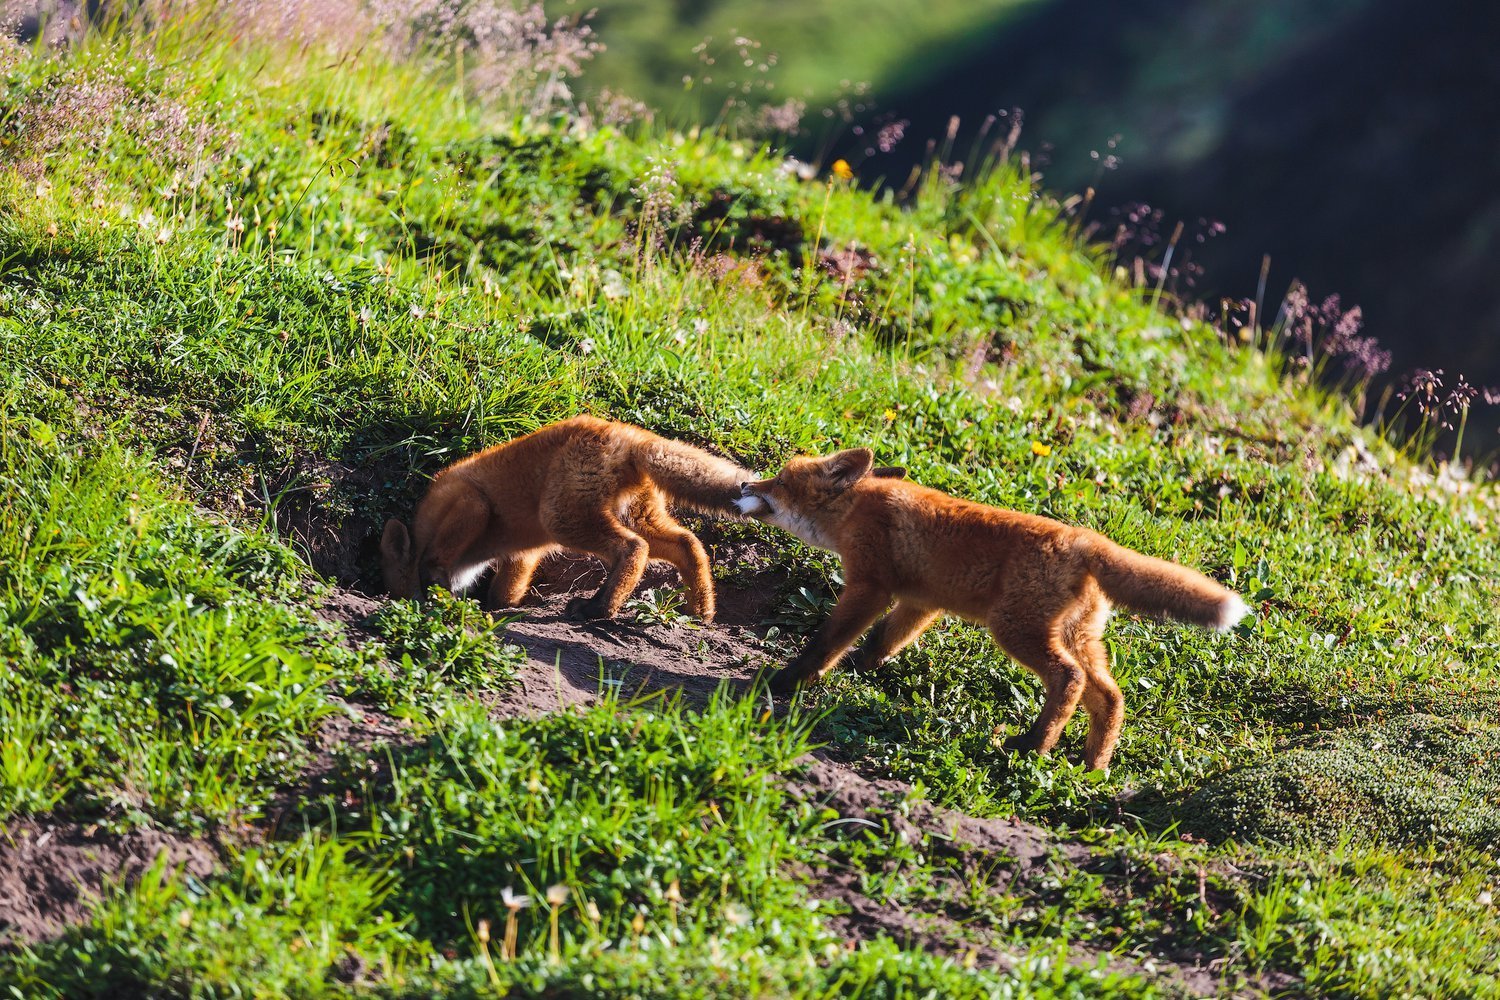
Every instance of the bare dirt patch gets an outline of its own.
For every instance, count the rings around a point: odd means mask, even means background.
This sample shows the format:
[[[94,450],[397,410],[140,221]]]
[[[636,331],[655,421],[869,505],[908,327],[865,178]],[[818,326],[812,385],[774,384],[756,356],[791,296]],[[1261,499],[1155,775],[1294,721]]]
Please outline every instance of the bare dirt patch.
[[[543,587],[539,602],[524,609],[524,617],[507,628],[507,639],[523,647],[529,656],[516,685],[491,699],[492,710],[503,715],[532,715],[595,702],[606,691],[626,701],[661,690],[678,694],[692,704],[704,704],[721,684],[727,682],[747,693],[757,673],[770,662],[757,634],[749,625],[717,623],[707,625],[691,620],[660,624],[628,615],[611,621],[579,623],[568,619],[563,612],[569,593],[586,592],[590,587]],[[720,587],[720,603],[728,610],[738,601],[735,592]]]
[[[856,824],[876,836],[916,845],[926,844],[998,871],[997,892],[1017,881],[1035,877],[1055,857],[1079,861],[1088,854],[1081,846],[1061,841],[1042,828],[1015,820],[985,820],[937,809],[927,802],[911,799],[912,786],[896,779],[870,779],[821,751],[808,756],[806,773],[790,783],[793,795],[837,811],[840,824]],[[1009,969],[1017,958],[1010,950],[976,936],[963,928],[964,908],[952,901],[916,906],[866,895],[860,872],[842,865],[830,865],[808,872],[813,896],[839,904],[845,911],[832,917],[832,929],[851,940],[862,941],[885,935],[907,944],[961,959],[971,952],[976,963],[989,968]],[[859,827],[844,826],[845,830],[861,834]]]
[[[563,611],[570,597],[595,591],[603,582],[604,570],[600,561],[583,555],[561,554],[543,562],[526,605],[503,613],[520,617],[505,629],[505,639],[525,649],[528,658],[511,686],[483,697],[496,717],[527,717],[592,704],[605,694],[627,701],[659,691],[676,693],[692,704],[704,704],[720,684],[727,681],[748,691],[758,671],[772,662],[752,624],[762,620],[776,588],[762,581],[750,590],[719,584],[719,621],[709,625],[679,615],[662,622],[630,611],[609,621],[581,622],[568,618]],[[388,601],[339,585],[326,594],[318,610],[321,616],[342,626],[353,641],[375,638],[364,622]],[[669,567],[653,564],[635,597],[678,585],[677,573]],[[470,593],[484,593],[484,579]]]
[[[49,938],[87,918],[91,905],[109,883],[132,883],[164,854],[168,864],[200,878],[208,877],[220,858],[212,843],[155,830],[142,830],[116,835],[75,823],[50,821],[43,818],[14,821],[0,838],[0,947]]]
[[[384,605],[387,599],[374,597],[346,587],[335,587],[324,596],[317,609],[318,614],[327,621],[336,623],[343,628],[349,640],[356,642],[374,637],[374,633],[367,627],[366,620]]]

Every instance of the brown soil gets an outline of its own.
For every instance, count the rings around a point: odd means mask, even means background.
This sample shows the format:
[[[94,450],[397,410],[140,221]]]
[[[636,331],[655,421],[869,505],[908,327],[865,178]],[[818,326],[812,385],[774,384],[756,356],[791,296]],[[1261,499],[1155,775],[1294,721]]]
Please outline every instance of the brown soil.
[[[10,824],[0,839],[0,945],[38,940],[58,934],[68,925],[85,920],[91,904],[108,882],[133,882],[164,853],[170,866],[178,866],[198,877],[206,877],[217,864],[218,853],[209,843],[150,829],[112,835],[81,824],[21,819]]]
[[[840,815],[836,822],[850,835],[864,834],[950,852],[976,864],[989,861],[1001,876],[997,891],[1050,867],[1054,857],[1078,862],[1088,855],[1085,849],[1056,839],[1044,829],[1018,821],[987,821],[934,808],[929,803],[909,800],[912,786],[894,779],[869,779],[821,751],[809,756],[806,773],[790,783],[795,796],[832,809]],[[961,959],[971,952],[976,963],[987,968],[1010,969],[1016,957],[1009,950],[975,937],[961,926],[961,907],[951,904],[912,908],[890,899],[875,899],[864,893],[858,871],[832,863],[809,872],[812,893],[817,898],[836,902],[847,910],[831,918],[832,929],[853,941],[871,940],[882,934],[902,942]]]
[[[405,475],[393,459],[362,466],[327,460],[302,459],[269,486],[279,498],[274,514],[278,533],[295,545],[321,575],[360,591],[376,593],[382,585],[373,572],[377,566],[378,541],[381,525],[364,513],[347,513],[336,510],[345,496],[379,496],[382,483]]]
[[[693,704],[703,705],[724,682],[747,692],[758,671],[771,662],[750,626],[731,623],[740,617],[758,618],[758,614],[738,615],[735,611],[746,595],[720,587],[721,621],[708,626],[686,617],[671,624],[654,624],[628,615],[612,621],[581,623],[570,620],[562,613],[569,594],[592,590],[594,579],[577,587],[543,584],[539,602],[525,609],[525,617],[508,627],[507,639],[525,648],[529,658],[516,686],[499,693],[492,701],[492,710],[501,715],[532,715],[595,702],[606,691],[626,701],[661,690],[677,694]],[[561,572],[592,572],[560,558]]]
[[[578,623],[563,612],[570,597],[592,592],[603,582],[603,564],[589,557],[564,554],[553,557],[540,567],[534,589],[525,606],[505,613],[521,616],[506,629],[506,640],[524,648],[529,656],[514,685],[485,696],[492,713],[499,717],[532,716],[596,702],[604,691],[626,700],[660,691],[678,694],[694,704],[703,704],[725,680],[746,690],[760,668],[770,663],[749,623],[760,620],[765,612],[769,593],[719,586],[719,621],[708,626],[688,617],[673,618],[671,624],[651,623],[629,612],[614,620]],[[326,597],[318,612],[343,626],[355,641],[373,637],[364,623],[386,600],[338,586]],[[675,570],[653,565],[635,596],[676,584]],[[474,591],[482,594],[483,580]]]

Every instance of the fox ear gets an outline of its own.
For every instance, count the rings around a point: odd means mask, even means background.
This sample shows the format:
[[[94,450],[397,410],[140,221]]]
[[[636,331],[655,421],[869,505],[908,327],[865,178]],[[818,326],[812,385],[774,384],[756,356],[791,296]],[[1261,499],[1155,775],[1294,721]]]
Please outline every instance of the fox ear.
[[[405,525],[398,519],[389,519],[384,526],[380,546],[382,555],[386,561],[405,566],[410,560],[410,537]]]
[[[873,452],[867,448],[857,448],[838,452],[826,460],[825,466],[828,474],[835,484],[846,488],[852,486],[870,474],[873,463]]]
[[[870,474],[874,477],[879,478],[883,478],[902,479],[906,478],[907,470],[905,467],[879,467],[873,469]]]

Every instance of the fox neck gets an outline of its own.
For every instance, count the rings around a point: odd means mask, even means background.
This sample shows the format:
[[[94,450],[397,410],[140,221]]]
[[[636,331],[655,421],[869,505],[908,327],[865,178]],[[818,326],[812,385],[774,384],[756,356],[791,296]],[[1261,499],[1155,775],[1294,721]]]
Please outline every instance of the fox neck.
[[[765,520],[787,531],[805,543],[838,554],[839,548],[836,532],[832,529],[841,523],[844,506],[850,501],[847,495],[840,495],[815,504],[815,512],[802,510],[792,505],[777,505]]]
[[[837,551],[836,544],[830,535],[821,528],[815,520],[792,510],[778,509],[766,516],[767,521],[787,531],[807,544],[830,551]]]

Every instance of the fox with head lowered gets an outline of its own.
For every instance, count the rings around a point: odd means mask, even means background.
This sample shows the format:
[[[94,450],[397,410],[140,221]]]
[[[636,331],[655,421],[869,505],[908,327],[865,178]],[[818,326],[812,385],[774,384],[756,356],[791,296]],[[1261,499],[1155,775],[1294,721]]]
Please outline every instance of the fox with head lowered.
[[[398,519],[387,521],[381,540],[382,568],[388,592],[394,597],[419,598],[431,584],[459,592],[493,568],[487,603],[492,607],[514,607],[524,600],[539,562],[549,554],[563,549],[592,554],[603,560],[608,572],[602,587],[592,597],[575,597],[567,607],[572,618],[613,618],[642,578],[649,560],[662,560],[679,569],[692,613],[706,622],[715,616],[715,594],[707,556],[701,542],[670,514],[671,505],[733,516],[741,484],[749,474],[732,462],[628,424],[579,415],[458,461],[437,474],[417,509],[411,529]]]
[[[1090,717],[1084,759],[1091,768],[1107,769],[1123,724],[1123,696],[1111,674],[1102,635],[1112,605],[1220,630],[1232,628],[1249,610],[1237,595],[1197,571],[1122,547],[1097,532],[1038,516],[971,502],[905,480],[903,469],[875,468],[871,450],[858,447],[823,458],[795,457],[770,479],[743,484],[738,505],[743,513],[783,528],[809,544],[835,552],[842,559],[845,587],[833,612],[799,655],[771,679],[772,692],[787,693],[826,674],[867,628],[870,636],[849,658],[853,670],[873,670],[912,642],[945,611],[986,626],[1004,651],[1040,677],[1047,693],[1041,714],[1028,731],[1005,742],[1010,749],[1051,751],[1080,702]]]

